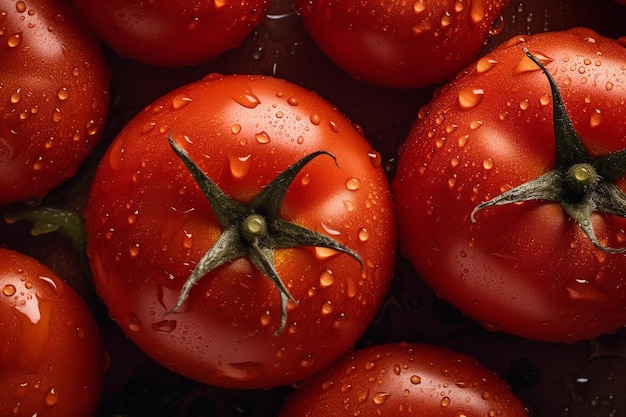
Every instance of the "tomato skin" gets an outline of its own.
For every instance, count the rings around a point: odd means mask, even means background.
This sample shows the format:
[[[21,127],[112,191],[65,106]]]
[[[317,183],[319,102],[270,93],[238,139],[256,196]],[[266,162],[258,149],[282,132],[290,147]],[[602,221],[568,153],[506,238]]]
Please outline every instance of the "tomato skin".
[[[264,76],[211,76],[164,95],[132,120],[116,138],[98,169],[85,215],[90,261],[98,290],[113,317],[133,341],[159,362],[181,374],[211,385],[242,388],[278,386],[299,380],[324,367],[347,351],[368,326],[384,297],[393,269],[396,242],[395,221],[389,186],[378,155],[350,122],[320,96],[286,81]],[[248,201],[288,166],[305,155],[321,149],[334,153],[338,162],[325,155],[311,161],[295,179],[285,197],[281,211],[283,218],[331,236],[357,252],[363,260],[363,270],[351,256],[309,247],[276,250],[276,268],[299,305],[290,304],[286,329],[274,336],[280,319],[280,298],[273,284],[242,257],[209,273],[194,286],[182,312],[169,315],[190,272],[222,231],[205,197],[167,143],[169,132],[220,188],[236,200]]]
[[[398,171],[394,183],[402,251],[422,277],[444,298],[488,328],[544,341],[573,342],[616,330],[626,324],[625,256],[600,252],[558,204],[537,201],[489,208],[476,214],[476,223],[469,217],[476,205],[500,194],[505,190],[533,179],[554,167],[555,146],[550,89],[544,74],[522,52],[523,45],[543,61],[557,83],[567,110],[584,145],[592,157],[626,148],[626,126],[621,112],[626,84],[622,74],[626,64],[626,48],[588,29],[578,29],[514,38],[468,68],[453,81],[424,109],[400,152]],[[626,220],[612,216],[594,217],[595,232],[604,244],[621,247]],[[617,185],[624,189],[623,179]]]
[[[0,394],[0,414],[4,416],[29,417],[35,415],[42,417],[62,416],[67,417],[81,417],[95,415],[103,389],[105,372],[108,362],[97,324],[81,298],[62,280],[48,268],[34,259],[15,251],[0,247],[0,285],[2,292],[0,303],[0,338],[3,342],[0,348],[0,384],[3,388]]]
[[[508,1],[504,0],[491,0],[471,3],[447,0],[405,2],[366,2],[350,0],[295,0],[295,8],[302,16],[306,28],[323,51],[338,65],[357,78],[375,85],[399,88],[416,88],[436,84],[453,75],[474,58],[489,35],[489,31]]]
[[[257,25],[261,23],[270,4],[269,0],[251,0],[232,2],[185,0],[171,0],[155,2],[147,2],[140,0],[116,0],[104,2],[95,2],[88,0],[72,0],[73,4],[84,17],[97,35],[120,55],[157,66],[177,67],[205,62],[232,48],[239,46],[244,39]]]
[[[108,111],[109,73],[98,43],[72,10],[62,1],[31,0],[26,2],[2,1],[0,11],[4,12],[0,42],[0,77],[2,81],[0,85],[0,205],[32,198],[41,198],[52,188],[73,175],[77,168],[100,138]]]
[[[447,348],[414,343],[403,342],[396,344],[384,344],[367,347],[353,352],[304,383],[288,400],[278,417],[304,416],[309,417],[366,415],[391,416],[453,416],[480,417],[494,415],[510,417],[527,417],[524,407],[498,376],[480,364],[471,356],[455,352]]]

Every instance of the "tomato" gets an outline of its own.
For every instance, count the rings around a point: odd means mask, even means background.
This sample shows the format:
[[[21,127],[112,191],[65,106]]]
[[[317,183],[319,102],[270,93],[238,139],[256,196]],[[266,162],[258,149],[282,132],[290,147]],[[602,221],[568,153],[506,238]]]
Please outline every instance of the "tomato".
[[[296,0],[295,7],[302,17],[307,30],[323,51],[338,65],[357,78],[376,85],[400,88],[411,88],[422,87],[438,83],[453,75],[476,56],[508,0],[494,0],[466,2],[457,0],[372,2],[345,0],[322,1]]]
[[[0,247],[0,285],[2,292],[0,303],[0,338],[3,342],[0,348],[0,383],[3,388],[0,394],[0,414],[4,416],[46,417],[59,416],[67,417],[95,415],[103,387],[108,358],[103,348],[98,326],[84,302],[68,285],[48,268],[32,258],[12,250]]]
[[[215,57],[232,48],[239,46],[247,35],[262,21],[269,6],[269,0],[222,1],[172,0],[165,1],[117,0],[102,2],[95,2],[88,0],[72,0],[72,3],[84,17],[97,35],[120,55],[153,65],[164,66],[182,66],[201,63]]]
[[[182,87],[150,104],[126,126],[111,145],[98,169],[86,211],[87,249],[97,287],[112,316],[136,344],[163,365],[190,378],[212,385],[243,388],[267,387],[295,382],[321,369],[346,352],[368,326],[385,295],[393,270],[396,242],[395,221],[390,189],[380,158],[356,128],[339,111],[314,93],[283,80],[261,76],[212,76]]]
[[[486,368],[471,356],[455,352],[444,347],[402,342],[397,344],[386,344],[370,346],[353,352],[303,384],[287,401],[279,417],[304,416],[310,417],[335,415],[340,416],[367,415],[390,416],[433,416],[480,417],[487,416],[528,417],[521,403],[496,374]]]
[[[403,253],[437,293],[488,328],[539,340],[571,342],[613,331],[626,325],[626,258],[624,252],[624,164],[619,161],[626,145],[626,126],[622,112],[626,81],[623,76],[626,65],[626,50],[623,46],[590,30],[581,28],[560,32],[515,37],[469,67],[441,91],[427,107],[423,109],[400,153],[398,169],[394,184]],[[541,62],[555,81],[553,90],[545,73],[538,67]],[[522,50],[526,47],[539,61],[533,62]]]
[[[98,43],[70,8],[62,1],[52,0],[4,1],[0,2],[0,80],[0,188],[0,205],[33,198],[41,198],[51,189],[73,175],[78,167],[101,137],[108,111],[109,73]]]

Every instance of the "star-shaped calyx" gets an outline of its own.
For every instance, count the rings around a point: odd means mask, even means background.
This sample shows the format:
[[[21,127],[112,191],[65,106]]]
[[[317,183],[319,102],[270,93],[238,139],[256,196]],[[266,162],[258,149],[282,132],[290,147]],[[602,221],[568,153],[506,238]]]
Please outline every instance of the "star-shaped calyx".
[[[182,287],[178,300],[170,313],[177,313],[186,301],[193,286],[209,272],[231,260],[245,257],[261,272],[272,281],[280,295],[281,307],[281,320],[276,335],[286,327],[288,300],[297,303],[276,270],[274,258],[275,249],[303,246],[325,247],[344,253],[352,257],[362,266],[361,258],[356,252],[328,236],[282,219],[279,215],[283,200],[289,186],[304,166],[318,156],[325,155],[335,158],[330,152],[318,151],[304,157],[283,171],[266,186],[248,203],[238,202],[226,194],[192,161],[185,150],[179,146],[170,134],[168,138],[171,147],[184,163],[211,206],[215,215],[223,230],[219,238],[198,263]]]
[[[590,156],[585,149],[564,106],[560,93],[552,76],[537,58],[524,48],[525,54],[543,71],[549,82],[553,99],[554,126],[556,145],[556,157],[554,169],[533,180],[520,185],[476,206],[470,215],[473,222],[478,211],[493,206],[533,200],[551,201],[559,203],[565,211],[578,225],[598,249],[611,253],[619,253],[626,252],[626,248],[613,248],[602,245],[596,237],[592,223],[592,214],[597,212],[626,217],[626,194],[613,183],[626,173],[626,149],[597,157]]]

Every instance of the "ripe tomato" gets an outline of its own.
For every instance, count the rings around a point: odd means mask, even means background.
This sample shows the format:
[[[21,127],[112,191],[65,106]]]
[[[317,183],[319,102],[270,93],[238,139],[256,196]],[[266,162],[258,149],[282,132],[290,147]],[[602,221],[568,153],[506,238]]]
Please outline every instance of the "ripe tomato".
[[[590,30],[581,29],[515,37],[469,67],[441,91],[422,112],[400,152],[397,176],[394,182],[403,253],[437,293],[488,328],[539,340],[573,342],[616,330],[626,324],[626,258],[623,252],[626,226],[622,175],[626,170],[620,159],[626,144],[626,124],[622,113],[626,88],[626,50],[623,46]],[[573,174],[585,174],[585,163],[602,178],[583,192],[569,187]],[[546,67],[556,83],[554,92],[544,71],[523,52],[525,46]],[[505,195],[507,201],[498,200],[503,192],[524,183],[527,191]],[[546,192],[541,181],[563,188]],[[565,106],[557,106],[561,96]]]
[[[32,258],[12,250],[0,247],[0,287],[2,291],[0,302],[0,376],[0,414],[4,416],[79,417],[94,415],[100,400],[108,358],[102,347],[102,342],[97,325],[81,298],[52,271]]]
[[[381,166],[381,158],[348,120],[327,102],[311,92],[286,81],[264,76],[211,76],[165,95],[139,113],[118,135],[99,166],[85,214],[89,256],[98,290],[116,321],[140,347],[159,362],[181,374],[209,384],[230,387],[268,387],[297,381],[323,368],[348,350],[371,322],[384,296],[392,274],[396,241],[395,222],[388,182]],[[344,246],[331,249],[324,247],[330,238]],[[336,161],[327,154],[314,155],[317,151],[332,152]]]
[[[476,56],[508,1],[502,0],[460,1],[456,0],[384,1],[368,2],[349,0],[295,0],[295,8],[302,16],[306,28],[323,51],[337,64],[355,77],[376,85],[400,88],[412,88],[428,86],[445,80],[466,65]]]
[[[108,91],[109,74],[99,45],[75,14],[64,2],[59,0],[45,1],[40,0],[16,1],[1,0],[0,5],[0,134],[0,205],[32,198],[41,198],[51,189],[74,174],[77,168],[100,138],[108,110]]]
[[[360,349],[350,354],[304,383],[287,401],[279,417],[302,416],[313,417],[340,416],[435,416],[480,417],[489,416],[528,417],[521,403],[498,376],[480,364],[473,357],[441,347],[402,342],[398,344],[384,344]]]
[[[94,2],[90,0],[72,0],[73,4],[84,17],[97,35],[120,55],[149,64],[161,66],[182,66],[204,62],[221,54],[231,48],[239,46],[246,36],[262,21],[269,6],[269,0],[216,1],[179,0],[155,1],[131,0],[112,0],[104,2]]]

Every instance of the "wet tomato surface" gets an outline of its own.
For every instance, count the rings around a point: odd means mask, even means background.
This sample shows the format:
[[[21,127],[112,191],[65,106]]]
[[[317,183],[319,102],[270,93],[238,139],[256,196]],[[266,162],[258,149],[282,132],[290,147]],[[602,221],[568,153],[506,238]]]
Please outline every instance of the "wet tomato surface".
[[[395,178],[399,144],[404,142],[424,106],[448,87],[446,82],[410,90],[378,87],[358,80],[334,63],[307,31],[291,0],[272,0],[265,19],[237,47],[204,64],[174,68],[153,67],[121,56],[111,48],[103,45],[107,64],[111,71],[111,110],[104,129],[104,138],[72,179],[49,193],[34,208],[31,204],[1,205],[0,213],[12,222],[0,222],[0,243],[40,258],[89,301],[112,359],[97,417],[142,416],[184,417],[219,416],[260,417],[277,416],[289,395],[297,391],[301,382],[269,389],[233,389],[204,384],[172,371],[142,351],[124,332],[124,319],[116,323],[109,319],[104,305],[92,300],[93,293],[81,252],[74,249],[81,245],[64,241],[64,231],[42,223],[38,227],[50,233],[32,237],[28,222],[15,219],[28,217],[14,214],[15,208],[29,210],[50,206],[82,213],[89,196],[92,175],[110,144],[127,123],[162,95],[214,73],[264,75],[284,79],[313,91],[334,105],[363,131],[371,149],[377,151],[389,179]],[[355,344],[355,349],[400,342],[445,346],[455,352],[471,355],[488,369],[498,374],[532,417],[575,417],[618,416],[626,413],[626,335],[623,329],[588,340],[566,343],[542,342],[486,328],[437,294],[402,254],[397,253],[393,278],[376,317]],[[586,27],[614,40],[625,36],[626,8],[617,1],[555,0],[509,1],[476,58],[487,56],[501,43],[539,33]],[[526,202],[513,206],[489,206],[475,213],[475,227],[486,228],[486,222],[501,209],[510,211],[539,203]],[[277,330],[281,315],[279,291],[264,277],[273,299],[272,325],[266,326],[268,332]],[[323,163],[327,172],[342,172],[328,155],[319,155],[302,167],[301,174]],[[587,107],[589,112],[580,126],[590,123],[596,104],[605,117],[612,113],[591,97],[591,103],[573,103],[574,110]],[[566,89],[560,76],[561,60],[545,65],[564,90],[563,101],[575,93]],[[277,177],[284,168],[305,156],[303,152],[264,176],[263,187]],[[538,85],[551,100],[550,85],[539,69],[525,74],[536,79]],[[179,135],[176,143],[188,150],[193,162],[202,161]],[[453,7],[471,10],[480,1],[456,1]],[[183,161],[167,143],[167,132],[163,133],[166,147],[172,154],[172,165]],[[193,175],[181,165],[179,176],[193,186]],[[177,279],[177,286],[184,282],[193,269],[191,263]],[[456,12],[451,8],[433,22],[440,25]],[[198,297],[198,287],[209,284],[200,280],[191,290],[189,298]],[[609,242],[601,230],[596,230],[601,242],[618,247],[617,242]],[[548,120],[550,110],[534,102],[534,114],[545,110]],[[181,312],[165,315],[164,320],[177,320]],[[0,14],[0,29],[4,27],[8,15]],[[355,259],[345,254],[355,269],[361,268]],[[608,132],[623,130],[623,120]],[[19,4],[28,2],[8,2],[7,11]],[[476,204],[498,196],[493,192]],[[588,70],[598,70],[594,58]],[[516,84],[504,87],[503,96]],[[311,247],[297,250],[316,253]],[[150,329],[153,321],[141,322]],[[580,82],[582,74],[571,76]],[[194,247],[200,243],[194,234]],[[286,321],[293,318],[289,309]],[[215,1],[215,5],[231,2]],[[128,246],[121,253],[128,254]]]
[[[51,189],[73,175],[102,136],[109,106],[109,72],[102,52],[95,38],[83,24],[76,13],[62,1],[32,1],[4,1],[0,3],[0,107],[0,203],[7,204],[32,198],[40,199]]]
[[[86,211],[87,250],[98,290],[116,321],[138,345],[163,364],[191,378],[214,385],[243,388],[270,387],[295,382],[324,367],[348,350],[364,332],[380,306],[392,275],[396,248],[395,217],[381,156],[337,109],[312,92],[280,79],[262,76],[210,76],[175,90],[147,106],[119,134],[100,163]],[[224,196],[209,195],[202,180],[194,179],[168,142],[168,137],[215,186]],[[179,296],[184,283],[196,267],[198,271],[185,296]],[[310,159],[296,169],[292,166],[304,157]]]
[[[7,416],[82,416],[94,414],[100,404],[108,361],[98,326],[84,302],[63,280],[47,267],[30,257],[8,249],[0,248],[0,332],[3,343],[0,349],[0,382],[3,387],[0,397],[0,413]]]

